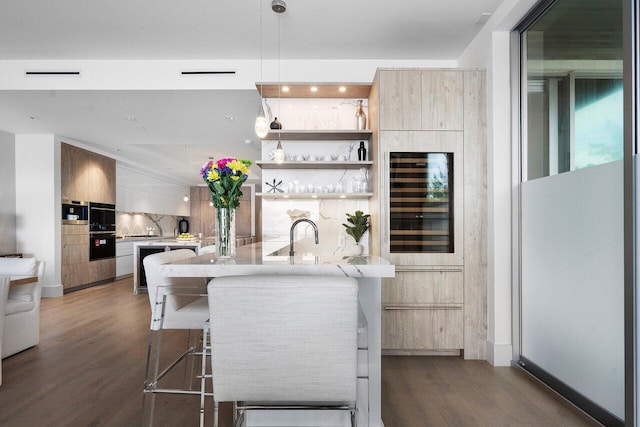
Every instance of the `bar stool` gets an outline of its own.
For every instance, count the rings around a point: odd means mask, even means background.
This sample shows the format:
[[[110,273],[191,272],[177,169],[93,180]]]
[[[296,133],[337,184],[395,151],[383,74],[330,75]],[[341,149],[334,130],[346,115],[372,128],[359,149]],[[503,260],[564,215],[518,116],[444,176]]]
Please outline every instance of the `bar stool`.
[[[274,276],[239,276],[214,278],[208,285],[208,291],[211,327],[212,367],[214,402],[229,401],[236,403],[237,425],[241,425],[247,411],[266,409],[294,410],[323,409],[349,411],[351,425],[356,426],[357,400],[358,303],[358,285],[356,279],[344,277],[272,275]],[[267,425],[279,425],[277,421],[269,420]],[[268,411],[267,417],[275,412]],[[214,424],[218,416],[216,410]]]
[[[148,425],[153,425],[155,402],[155,395],[160,393],[202,395],[212,395],[204,390],[205,380],[200,381],[200,390],[195,390],[191,387],[195,369],[192,358],[196,356],[206,360],[206,336],[200,346],[197,339],[201,331],[205,331],[205,323],[208,319],[209,313],[206,291],[206,281],[201,278],[169,278],[162,275],[161,266],[167,263],[186,259],[197,256],[192,250],[180,249],[150,255],[144,258],[144,264],[151,308],[151,320],[145,379],[143,391],[143,417],[145,417],[146,394],[151,394],[151,404],[149,410]],[[189,330],[189,336],[186,350],[164,368],[160,370],[160,358],[162,351],[162,332],[166,329]],[[185,372],[190,373],[189,386],[181,388],[167,388],[159,387],[159,382],[182,361],[186,361]],[[202,380],[207,374],[204,370],[205,364],[203,359],[200,375]],[[201,426],[204,421],[204,406],[200,407]]]

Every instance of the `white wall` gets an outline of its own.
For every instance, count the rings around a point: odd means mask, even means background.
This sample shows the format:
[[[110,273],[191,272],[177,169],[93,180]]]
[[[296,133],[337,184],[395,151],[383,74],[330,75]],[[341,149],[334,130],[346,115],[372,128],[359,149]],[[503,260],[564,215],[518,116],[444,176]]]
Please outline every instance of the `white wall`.
[[[15,209],[16,205],[15,180],[15,135],[6,132],[0,131],[0,181],[2,184],[0,186],[0,254],[7,253],[12,253],[16,251],[16,213]]]
[[[47,262],[43,282],[43,296],[62,296],[60,257],[61,239],[61,217],[55,214],[60,213],[60,144],[55,141],[54,135],[15,135],[16,199],[16,242],[17,250],[27,256],[32,256]]]
[[[512,197],[517,184],[517,175],[512,171],[517,171],[517,141],[511,141],[511,78],[510,31],[536,2],[536,0],[505,0],[477,36],[458,59],[458,66],[465,68],[487,68],[487,90],[488,114],[487,123],[488,151],[487,155],[488,197],[488,238],[487,259],[488,263],[487,298],[488,305],[487,358],[495,366],[509,366],[513,356],[512,335],[512,244],[511,215]]]

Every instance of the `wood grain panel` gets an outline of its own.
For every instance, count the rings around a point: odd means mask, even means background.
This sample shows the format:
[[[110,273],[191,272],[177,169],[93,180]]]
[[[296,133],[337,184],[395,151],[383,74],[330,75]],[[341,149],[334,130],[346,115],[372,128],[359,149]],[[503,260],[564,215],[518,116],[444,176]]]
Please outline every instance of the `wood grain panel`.
[[[383,304],[404,304],[431,303],[463,303],[463,275],[462,271],[457,272],[445,271],[421,271],[403,272],[397,271],[395,278],[387,278],[383,280],[382,300]]]
[[[441,350],[462,349],[464,341],[463,336],[463,310],[461,305],[454,306],[450,305],[440,309],[436,306],[417,308],[413,306],[403,308],[396,306],[383,305],[382,322],[382,349],[411,350]]]
[[[115,257],[111,259],[107,259],[94,261],[89,262],[89,283],[92,283],[109,279],[115,278],[116,274],[116,262]]]
[[[423,70],[421,73],[422,101],[421,130],[463,130],[464,119],[463,114],[463,71],[438,70]]]
[[[487,328],[487,175],[486,99],[486,80],[484,71],[464,71],[464,108],[465,112],[464,125],[464,189],[464,243],[465,325],[465,359],[484,359],[486,350]]]
[[[380,79],[379,90],[380,101],[379,106],[379,130],[421,130],[422,101],[421,80],[420,71],[416,70],[384,70],[379,72]]]
[[[69,225],[63,224],[61,230],[61,278],[63,289],[71,288],[89,283],[89,273],[88,269],[89,263],[89,225]]]
[[[115,160],[62,142],[61,147],[61,199],[79,200],[115,204],[116,200],[115,188],[116,182]]]

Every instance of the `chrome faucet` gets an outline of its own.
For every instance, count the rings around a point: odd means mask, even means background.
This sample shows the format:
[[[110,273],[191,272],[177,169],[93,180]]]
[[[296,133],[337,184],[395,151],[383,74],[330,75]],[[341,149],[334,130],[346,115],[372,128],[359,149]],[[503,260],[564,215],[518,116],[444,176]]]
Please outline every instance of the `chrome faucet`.
[[[305,218],[296,220],[291,226],[290,231],[290,248],[289,257],[293,257],[295,253],[294,246],[294,230],[297,224],[301,222],[307,222],[311,224],[314,230],[315,238],[315,243],[319,245],[318,229],[316,224],[312,220]]]

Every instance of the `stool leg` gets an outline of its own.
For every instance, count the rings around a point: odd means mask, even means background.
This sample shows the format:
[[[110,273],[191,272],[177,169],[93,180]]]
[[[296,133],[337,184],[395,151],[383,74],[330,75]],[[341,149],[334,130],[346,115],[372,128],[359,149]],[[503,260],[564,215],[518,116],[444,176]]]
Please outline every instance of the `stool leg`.
[[[201,379],[200,402],[200,427],[204,427],[205,406],[206,384],[206,364],[208,353],[208,347],[209,321],[207,321],[203,328],[202,345],[201,368]]]

